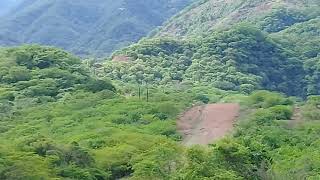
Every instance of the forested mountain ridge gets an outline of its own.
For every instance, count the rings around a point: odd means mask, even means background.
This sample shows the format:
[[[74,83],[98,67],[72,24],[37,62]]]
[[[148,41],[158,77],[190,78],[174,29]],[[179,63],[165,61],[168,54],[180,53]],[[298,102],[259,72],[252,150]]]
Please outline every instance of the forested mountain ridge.
[[[140,0],[136,1],[128,0],[115,1],[109,0],[100,0],[88,1],[84,0],[76,1],[70,0],[66,1],[60,0],[24,0],[21,5],[17,6],[13,12],[3,17],[0,22],[0,45],[18,45],[24,43],[36,43],[46,45],[52,45],[66,49],[80,55],[97,55],[99,56],[108,54],[115,50],[137,41],[142,37],[147,35],[152,29],[160,25],[169,18],[191,2],[191,0],[158,0],[148,1]]]
[[[270,35],[275,39],[281,44],[293,53],[293,56],[298,58],[299,60],[303,62],[306,74],[305,81],[305,88],[308,94],[320,94],[320,49],[319,45],[320,41],[320,17],[316,18],[308,21],[296,24],[285,30]]]
[[[280,91],[290,95],[294,95],[304,97],[308,95],[315,95],[320,93],[319,88],[319,42],[319,3],[314,1],[223,1],[219,4],[215,1],[203,1],[193,4],[171,19],[168,23],[176,23],[185,28],[185,34],[165,32],[166,25],[157,35],[114,53],[113,57],[114,61],[106,61],[105,74],[109,77],[127,82],[150,82],[159,84],[176,83],[200,83],[209,84],[215,87],[227,90],[251,91],[255,89],[266,89]],[[238,19],[228,22],[219,22],[214,18],[231,19],[226,16],[243,12],[237,16]],[[267,6],[266,12],[259,15],[255,14],[255,10]],[[120,63],[115,59],[124,55],[129,63]],[[222,27],[216,27],[218,23]],[[219,14],[220,10],[225,13]]]
[[[107,61],[104,70],[106,76],[115,79],[133,83],[143,83],[143,82],[160,84],[191,83],[196,83],[209,84],[214,87],[227,90],[239,90],[245,92],[250,92],[256,89],[266,89],[280,91],[290,95],[302,96],[319,94],[319,53],[317,44],[319,40],[318,36],[313,36],[312,29],[318,32],[319,28],[315,22],[317,20],[313,20],[308,23],[297,24],[297,27],[305,27],[305,37],[299,35],[296,37],[291,35],[292,31],[299,31],[294,27],[282,33],[270,35],[263,32],[249,24],[239,25],[234,27],[227,31],[223,31],[211,34],[204,38],[192,38],[188,40],[182,41],[171,39],[152,39],[144,40],[137,44],[116,52],[113,56],[115,60],[117,56],[127,56],[128,62]],[[305,42],[305,38],[311,39]]]
[[[158,30],[157,36],[170,36],[174,37],[195,36],[219,29],[223,29],[244,21],[255,24],[264,31],[271,32],[277,32],[297,23],[309,20],[320,15],[319,10],[320,6],[320,2],[316,0],[308,0],[304,1],[296,0],[263,0],[259,1],[255,0],[205,0],[192,4],[176,16],[168,21],[165,25]]]

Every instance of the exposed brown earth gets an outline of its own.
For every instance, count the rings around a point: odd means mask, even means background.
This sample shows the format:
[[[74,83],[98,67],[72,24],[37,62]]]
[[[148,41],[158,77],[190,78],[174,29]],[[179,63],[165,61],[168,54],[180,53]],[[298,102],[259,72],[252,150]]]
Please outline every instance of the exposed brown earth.
[[[123,55],[116,55],[118,56],[114,56],[112,59],[112,61],[119,62],[129,62],[130,60],[131,59],[127,56]]]
[[[288,124],[290,128],[296,127],[298,125],[303,122],[303,118],[302,116],[300,107],[295,107],[293,115],[290,121],[289,120],[289,124]]]
[[[232,131],[235,121],[239,115],[240,108],[239,104],[231,103],[223,103],[219,104],[211,104],[199,106],[194,107],[187,111],[182,115],[178,121],[177,126],[178,126],[178,130],[183,136],[183,144],[188,145],[193,145],[197,144],[202,145],[206,145],[211,143],[216,140],[221,138]]]

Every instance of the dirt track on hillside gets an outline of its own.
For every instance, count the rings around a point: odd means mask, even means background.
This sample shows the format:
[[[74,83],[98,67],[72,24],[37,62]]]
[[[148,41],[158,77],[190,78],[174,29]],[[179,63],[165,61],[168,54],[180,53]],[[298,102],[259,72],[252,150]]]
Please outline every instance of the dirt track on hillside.
[[[212,104],[198,106],[194,107],[184,113],[179,119],[177,123],[178,130],[183,136],[183,144],[188,145],[196,145],[194,144],[206,145],[212,143],[213,141],[221,138],[227,134],[233,129],[234,123],[236,119],[239,115],[240,107],[238,104],[230,103]]]

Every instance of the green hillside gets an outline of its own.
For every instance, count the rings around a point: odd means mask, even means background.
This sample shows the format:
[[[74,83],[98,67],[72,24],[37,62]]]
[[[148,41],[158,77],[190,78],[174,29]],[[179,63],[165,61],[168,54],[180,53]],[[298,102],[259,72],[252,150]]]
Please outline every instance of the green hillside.
[[[223,1],[218,4],[215,0],[195,3],[170,20],[155,37],[150,38],[116,52],[112,56],[113,61],[109,61],[105,63],[104,73],[101,75],[126,82],[139,83],[173,84],[178,83],[200,83],[227,90],[234,90],[244,92],[250,92],[256,89],[265,89],[279,91],[291,95],[304,97],[319,94],[319,45],[319,12],[315,9],[319,8],[317,1],[304,2],[296,1],[274,1],[270,2],[264,1]],[[185,33],[177,32],[171,33],[165,29],[176,22],[178,27],[186,29]],[[114,61],[121,56],[127,57],[128,63]],[[270,7],[258,15],[254,11],[262,7]],[[231,14],[238,14],[236,18],[229,22]],[[204,17],[207,17],[202,21],[198,20]],[[182,41],[179,37],[183,35]]]
[[[116,51],[103,63],[90,59],[82,60],[74,55],[56,47],[33,45],[0,48],[0,180],[116,180],[120,179],[137,180],[227,180],[320,180],[320,33],[319,2],[315,0],[276,0],[272,1],[258,0],[205,0],[195,2],[173,18],[162,28],[152,32],[153,37],[146,37],[136,43]],[[124,46],[139,34],[139,38],[168,18],[189,2],[181,0],[133,1],[128,0],[114,1],[91,0],[87,1],[29,0],[15,8],[20,10],[1,20],[0,27],[0,42],[13,45],[35,40],[62,47],[81,55],[102,54]],[[220,126],[208,130],[200,127],[208,125],[202,119],[206,117],[215,122],[220,113],[214,112],[210,117],[207,106],[220,105],[230,103],[241,108],[230,124],[233,129],[227,135],[207,145],[187,146],[184,141],[191,131],[181,131],[180,119],[195,107],[199,107],[193,114],[195,119],[186,119],[201,133],[215,133]],[[231,113],[221,107],[220,112],[226,114]],[[11,28],[20,30],[11,32]]]
[[[268,32],[276,32],[284,29],[296,23],[303,22],[320,15],[318,10],[320,7],[320,2],[317,0],[306,0],[302,1],[298,0],[294,0],[290,1],[286,0],[271,0],[273,1],[265,0],[233,0],[229,1],[223,0],[203,0],[197,2],[184,10],[176,16],[168,21],[163,27],[159,29],[157,36],[171,36],[175,37],[194,36],[205,33],[210,32],[214,30],[227,28],[240,22],[246,21],[257,25],[262,29]]]
[[[157,39],[144,40],[139,43],[114,54],[115,58],[119,54],[129,56],[131,60],[127,63],[110,61],[106,63],[104,71],[106,76],[127,82],[136,83],[143,83],[143,82],[160,84],[185,83],[200,83],[227,90],[239,90],[243,92],[250,92],[255,89],[266,89],[280,91],[292,95],[306,96],[306,91],[304,88],[306,85],[304,79],[310,72],[305,69],[302,62],[289,49],[282,47],[282,44],[276,42],[266,34],[248,25],[240,25],[230,30],[209,35],[205,38],[192,39],[180,42],[175,40]]]
[[[288,49],[294,54],[294,56],[298,58],[304,62],[304,68],[307,74],[305,78],[306,83],[306,89],[308,94],[320,94],[320,78],[319,74],[320,70],[320,49],[319,45],[320,41],[320,17],[302,23],[298,23],[285,30],[278,33],[272,34],[271,36]]]
[[[294,98],[288,98],[275,92],[257,91],[247,95],[217,89],[207,86],[185,84],[178,87],[149,85],[149,97],[147,101],[146,85],[141,86],[141,98],[138,97],[138,86],[122,83],[112,84],[106,80],[98,79],[74,56],[55,48],[35,46],[25,46],[17,48],[2,49],[0,55],[1,69],[0,80],[1,104],[0,129],[0,179],[89,179],[98,180],[126,178],[133,179],[257,179],[269,178],[282,179],[305,177],[311,179],[319,178],[319,132],[319,96],[310,96],[307,102],[301,104],[301,125],[290,125],[289,120],[297,112],[293,110],[296,102]],[[203,103],[230,102],[239,102],[243,113],[233,135],[216,142],[208,147],[185,147],[180,144],[181,136],[176,130],[176,119],[179,113],[193,104]]]
[[[42,0],[26,0],[11,13],[1,19],[0,24],[0,45],[16,45],[24,43],[36,43],[46,45],[53,45],[73,52],[79,55],[92,55],[100,56],[109,54],[114,50],[120,48],[137,41],[142,37],[147,35],[152,29],[160,25],[170,17],[188,4],[191,0],[165,0],[145,1],[139,0],[134,2],[129,0],[113,1],[96,0],[90,1],[83,0],[77,1],[51,0],[44,1]]]

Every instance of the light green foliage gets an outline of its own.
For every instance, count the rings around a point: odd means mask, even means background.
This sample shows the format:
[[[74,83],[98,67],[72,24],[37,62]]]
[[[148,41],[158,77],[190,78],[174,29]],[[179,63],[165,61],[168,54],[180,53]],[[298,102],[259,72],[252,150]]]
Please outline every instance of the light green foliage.
[[[1,106],[5,106],[6,111],[0,113],[0,116],[10,116],[16,109],[20,108],[27,107],[29,103],[33,104],[50,101],[55,101],[65,94],[75,90],[84,89],[93,92],[97,92],[105,90],[115,91],[115,89],[111,83],[106,80],[92,78],[88,70],[84,67],[79,59],[59,49],[48,47],[42,47],[34,45],[13,48],[1,49],[0,54],[0,63],[1,67],[0,72],[0,78]]]
[[[318,160],[314,157],[314,153],[318,153],[319,143],[317,143],[317,138],[319,138],[319,134],[315,133],[319,130],[319,123],[304,123],[298,126],[289,128],[287,124],[283,122],[275,121],[278,119],[289,119],[292,114],[292,107],[288,106],[273,104],[264,107],[253,113],[250,117],[251,120],[239,125],[237,133],[235,135],[235,139],[247,148],[248,148],[250,160],[256,173],[254,176],[261,178],[274,179],[279,179],[283,178],[288,179],[312,178],[316,177],[319,172],[319,168],[312,168],[317,166]],[[270,97],[267,92],[260,92],[259,98],[260,100],[251,105],[258,107],[264,102],[268,101],[268,97]],[[287,102],[286,98],[280,96],[275,93],[269,93],[283,99],[278,102]],[[249,99],[257,99],[257,92],[249,97]],[[309,105],[312,101],[312,100],[303,108],[304,111],[309,109]],[[309,98],[316,101],[317,98]],[[254,179],[250,174],[250,178]],[[303,122],[301,119],[299,121]]]
[[[306,104],[303,109],[303,114],[306,119],[311,120],[320,120],[320,97],[318,96],[311,96],[307,98],[309,99],[308,100]]]
[[[55,49],[32,46],[15,49],[6,49],[1,52],[3,66],[23,67],[31,74],[31,78],[13,82],[1,81],[1,100],[0,139],[2,143],[0,147],[0,179],[90,179],[94,180],[126,178],[131,179],[225,179],[229,180],[242,179],[261,179],[265,177],[285,177],[289,174],[296,178],[302,174],[309,178],[316,178],[318,161],[315,157],[319,148],[317,143],[319,127],[316,121],[289,129],[283,122],[292,116],[293,101],[276,92],[256,91],[249,95],[243,95],[213,88],[197,83],[184,82],[180,84],[159,86],[147,84],[127,84],[116,81],[114,87],[109,81],[92,77],[76,58]],[[181,135],[177,133],[175,120],[180,112],[196,103],[219,102],[239,102],[247,109],[253,110],[245,121],[238,124],[233,135],[206,147],[184,147],[180,145]],[[55,59],[53,55],[48,55],[50,64],[42,68],[36,66],[37,62],[45,63],[36,58],[29,59],[32,63],[21,58],[18,60],[24,64],[18,65],[16,56],[10,54],[21,50],[20,57],[29,57],[23,54],[34,53],[34,58],[39,54],[43,57],[53,51],[56,55],[62,53],[61,57]],[[302,110],[308,114],[308,110],[317,113],[318,97],[312,96]],[[312,159],[309,164],[301,164],[307,159]],[[61,58],[65,58],[66,65],[62,66]],[[6,76],[10,71],[3,71],[2,75]],[[70,89],[61,92],[61,87]],[[140,100],[138,96],[139,87],[141,92]],[[146,97],[147,87],[149,96],[148,101]],[[304,117],[311,120],[309,116]]]
[[[56,173],[52,173],[50,177],[60,177],[80,179],[94,179],[99,176],[104,177],[121,177],[132,174],[132,167],[141,169],[140,165],[134,165],[144,163],[140,158],[136,159],[137,156],[146,157],[148,156],[140,154],[153,147],[159,147],[155,145],[161,141],[165,143],[170,143],[170,149],[178,145],[170,140],[179,138],[175,130],[175,123],[171,118],[175,117],[177,110],[171,111],[177,108],[181,110],[179,105],[174,103],[165,103],[166,108],[163,108],[155,102],[151,102],[147,103],[133,98],[127,99],[118,97],[111,93],[107,97],[104,91],[96,93],[78,91],[65,96],[57,102],[43,103],[22,110],[16,113],[12,120],[6,118],[1,120],[1,140],[7,144],[15,144],[17,147],[17,155],[20,151],[33,153],[39,155],[50,164],[50,169],[54,169]],[[160,113],[164,115],[168,118],[164,120],[159,119],[156,115]],[[124,122],[118,122],[118,118],[122,118]],[[158,165],[160,159],[155,159]],[[164,158],[163,163],[168,162]],[[123,153],[121,156],[122,148],[123,146]],[[8,164],[8,168],[12,167]]]
[[[262,90],[263,91],[256,91],[251,94],[248,102],[252,105],[259,108],[267,108],[272,107],[278,105],[292,105],[293,103],[290,99],[286,98],[285,98],[280,94],[275,92],[271,92]]]
[[[187,162],[185,166],[180,170],[176,176],[176,179],[196,180],[207,179],[223,179],[227,180],[244,179],[239,176],[238,176],[236,172],[224,167],[217,157],[215,153],[212,153],[209,149],[198,146],[195,146],[188,149],[186,154],[187,160]]]
[[[123,87],[122,83],[117,84],[119,92],[124,94],[117,94],[114,86],[108,81],[92,77],[82,65],[78,59],[58,49],[35,46],[26,46],[12,49],[3,49],[0,62],[5,67],[22,67],[31,74],[31,78],[14,82],[2,81],[0,90],[1,98],[0,141],[2,142],[0,152],[0,179],[53,179],[57,178],[68,179],[112,179],[125,177],[131,175],[135,178],[158,176],[174,177],[177,170],[182,166],[184,149],[176,142],[182,138],[176,131],[176,125],[175,120],[178,114],[186,108],[199,101],[198,95],[204,93],[208,97],[218,99],[226,94],[222,91],[199,86],[195,88],[189,85],[180,86],[180,88],[149,86],[149,102],[146,101],[146,85],[141,85],[141,100],[137,97],[138,86],[134,85]],[[50,65],[41,68],[37,66],[38,62],[43,63],[49,61]],[[148,169],[149,165],[153,165],[153,170]],[[8,71],[2,73],[6,77]],[[61,91],[62,87],[68,89]],[[19,53],[19,58],[15,55]],[[26,166],[21,165],[26,162]]]
[[[290,120],[293,114],[293,112],[292,107],[285,106],[281,105],[279,105],[269,108],[269,111],[273,114],[275,119],[278,120]]]
[[[162,143],[158,143],[152,148],[134,159],[137,163],[133,167],[134,172],[133,175],[133,179],[172,179],[172,175],[181,165],[183,156],[182,152],[182,148],[178,148],[175,144],[166,143],[166,144]],[[144,158],[148,156],[148,159]]]

